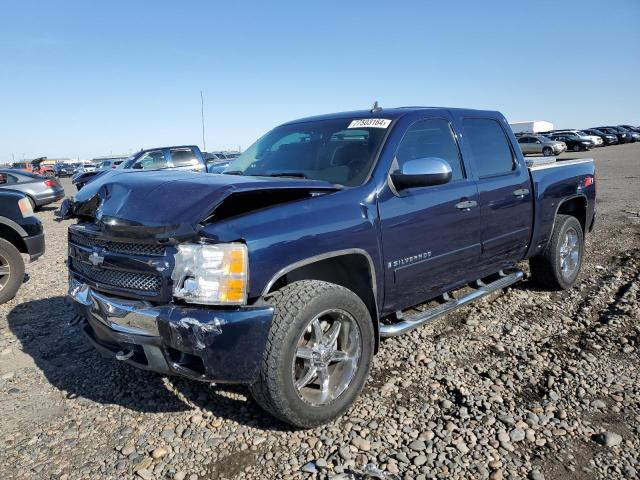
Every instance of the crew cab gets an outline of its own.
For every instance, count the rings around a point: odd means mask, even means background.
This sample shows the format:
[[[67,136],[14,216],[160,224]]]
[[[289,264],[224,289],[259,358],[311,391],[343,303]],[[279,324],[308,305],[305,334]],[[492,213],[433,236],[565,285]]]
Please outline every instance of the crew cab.
[[[31,202],[23,193],[6,189],[0,189],[0,305],[12,299],[18,291],[24,280],[25,266],[22,254],[28,254],[31,261],[35,260],[43,254],[45,249],[45,240],[43,227],[41,222],[34,214]]]
[[[95,178],[114,169],[156,170],[163,169],[188,170],[198,172],[207,172],[208,168],[208,162],[206,162],[199,148],[194,145],[164,147],[141,150],[126,159],[117,161],[118,163],[111,163],[107,166],[101,165],[98,170],[92,171],[80,172],[72,177],[72,182],[78,190]]]
[[[569,289],[576,281],[584,254],[584,236],[593,228],[595,216],[595,172],[593,160],[568,160],[528,168],[504,115],[494,111],[419,107],[374,109],[326,115],[289,122],[270,131],[229,165],[224,174],[203,175],[173,171],[117,171],[91,182],[61,206],[60,216],[79,220],[69,227],[69,292],[80,328],[97,350],[140,368],[212,382],[248,384],[258,404],[283,421],[305,429],[340,416],[360,394],[382,338],[404,334],[444,314],[523,279],[520,263],[528,260],[532,279],[550,289]]]

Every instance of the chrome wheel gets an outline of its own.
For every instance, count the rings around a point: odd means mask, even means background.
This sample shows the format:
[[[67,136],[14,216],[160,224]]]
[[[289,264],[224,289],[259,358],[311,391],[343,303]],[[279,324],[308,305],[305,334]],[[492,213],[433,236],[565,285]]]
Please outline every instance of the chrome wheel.
[[[7,259],[0,255],[0,290],[2,290],[10,279],[11,272],[11,268],[9,263],[8,263]]]
[[[578,234],[574,228],[569,228],[566,233],[562,244],[560,248],[560,267],[562,271],[562,275],[566,278],[570,278],[574,274],[578,267],[580,258],[580,247]]]
[[[295,390],[302,400],[314,406],[319,406],[328,404],[340,396],[350,385],[358,369],[362,348],[362,338],[359,326],[355,320],[348,312],[339,309],[325,310],[315,317],[308,323],[298,341],[292,367],[292,373]]]

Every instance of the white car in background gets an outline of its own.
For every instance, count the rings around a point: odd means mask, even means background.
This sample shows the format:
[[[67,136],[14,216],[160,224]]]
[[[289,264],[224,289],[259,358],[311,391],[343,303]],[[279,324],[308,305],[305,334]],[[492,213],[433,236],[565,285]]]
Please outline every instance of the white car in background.
[[[553,133],[573,133],[579,136],[579,137],[587,139],[592,141],[596,147],[603,146],[603,140],[600,136],[591,135],[579,130],[558,130]]]

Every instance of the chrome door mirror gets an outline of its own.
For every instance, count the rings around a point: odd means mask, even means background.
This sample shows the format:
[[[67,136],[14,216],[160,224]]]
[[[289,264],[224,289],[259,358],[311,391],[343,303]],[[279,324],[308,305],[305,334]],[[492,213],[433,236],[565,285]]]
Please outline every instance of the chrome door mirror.
[[[426,157],[405,161],[401,170],[391,173],[391,180],[397,190],[401,190],[409,188],[422,187],[445,184],[451,180],[452,176],[452,170],[448,162],[443,159],[436,157]]]

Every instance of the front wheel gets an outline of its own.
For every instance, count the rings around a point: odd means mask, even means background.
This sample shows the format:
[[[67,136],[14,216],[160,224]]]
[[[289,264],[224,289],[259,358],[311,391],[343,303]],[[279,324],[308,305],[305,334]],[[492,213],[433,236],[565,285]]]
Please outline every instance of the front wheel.
[[[553,149],[550,147],[544,147],[543,152],[542,152],[544,156],[552,156],[553,154]]]
[[[341,415],[351,406],[364,386],[371,364],[374,347],[374,333],[373,324],[367,308],[359,297],[346,288],[327,282],[312,280],[303,280],[286,286],[270,295],[267,299],[274,307],[274,316],[258,380],[250,389],[255,400],[265,410],[281,420],[297,427],[310,428],[327,422]]]
[[[21,255],[17,248],[12,244],[4,239],[0,239],[0,304],[4,303],[13,298],[22,284],[24,277],[25,266]]]
[[[573,146],[573,150],[574,152],[578,152],[582,150],[582,147],[579,145],[577,144]]]
[[[575,217],[566,215],[557,215],[552,236],[544,251],[540,255],[530,258],[530,269],[533,280],[548,288],[559,290],[571,288],[577,279],[582,263],[584,247],[584,240],[582,227],[580,223]]]

